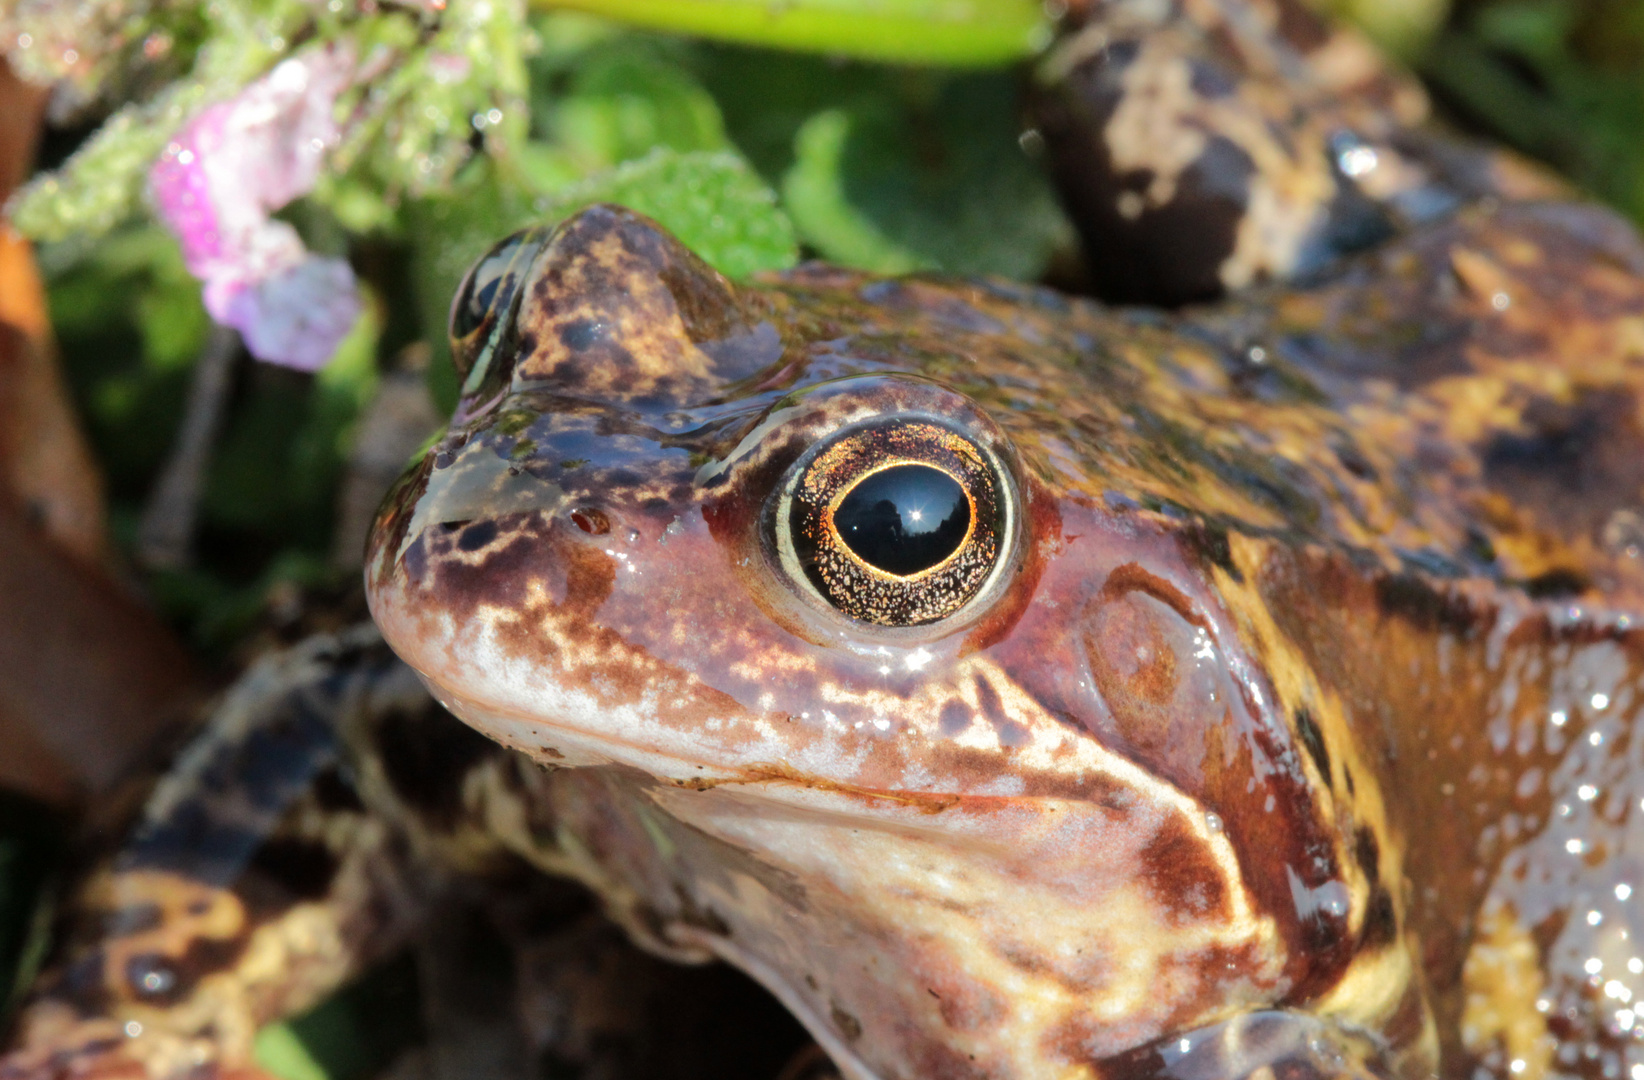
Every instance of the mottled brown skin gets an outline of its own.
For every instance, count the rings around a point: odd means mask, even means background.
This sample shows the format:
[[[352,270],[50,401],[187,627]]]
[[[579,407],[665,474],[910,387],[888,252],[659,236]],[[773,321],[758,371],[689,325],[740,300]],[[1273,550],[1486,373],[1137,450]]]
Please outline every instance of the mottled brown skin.
[[[595,208],[561,227],[522,286],[517,359],[505,395],[455,428],[389,501],[370,566],[373,606],[389,640],[459,716],[572,777],[610,774],[584,796],[607,819],[641,811],[647,822],[579,872],[661,945],[695,944],[745,965],[793,1005],[850,1075],[1244,1074],[1265,1065],[1327,1073],[1593,1075],[1632,1065],[1633,1041],[1611,1030],[1632,986],[1628,884],[1634,776],[1624,735],[1633,705],[1637,549],[1621,541],[1640,490],[1635,398],[1644,327],[1644,248],[1614,216],[1589,206],[1520,203],[1472,208],[1347,263],[1321,283],[1164,318],[993,284],[877,280],[817,267],[735,290],[632,214]],[[937,415],[1005,449],[1018,484],[1021,532],[1007,581],[956,620],[893,631],[827,614],[761,548],[767,501],[796,456],[850,421]],[[969,957],[922,920],[925,907],[885,900],[885,836],[837,842],[825,873],[780,832],[725,824],[765,799],[773,815],[926,828],[961,866],[980,836],[1033,854],[1007,867],[1029,919],[1066,919],[1055,897],[1144,891],[1166,923],[1198,929],[1262,922],[1265,932],[1181,946],[1168,979],[1141,923],[1096,944],[1154,971],[1154,996],[1103,1013],[1112,978],[1067,963],[1044,938],[1006,946],[995,914],[963,908],[982,955]],[[1070,993],[1028,1043],[1013,1021],[1005,971],[1053,976]],[[813,934],[837,934],[830,957],[871,947],[895,957],[896,974],[864,977],[847,962],[794,955],[764,903]],[[1077,807],[1099,807],[1136,848],[1107,839],[1066,863],[1044,865],[1076,832],[1035,832]],[[566,326],[644,327],[640,338],[604,337],[579,364]],[[1162,784],[1147,788],[1076,755],[1095,746]],[[726,860],[757,910],[727,908]],[[1138,817],[1167,793],[1197,812]],[[1214,836],[1226,837],[1236,866],[1224,874]]]
[[[997,281],[883,280],[817,266],[732,286],[644,217],[606,206],[521,237],[493,306],[457,309],[456,347],[468,380],[453,426],[391,493],[373,535],[366,583],[383,636],[452,711],[514,755],[476,741],[437,748],[381,719],[341,725],[341,759],[356,761],[359,794],[404,842],[339,850],[313,906],[267,904],[250,923],[278,942],[300,941],[299,910],[339,924],[398,895],[407,852],[483,875],[502,859],[582,880],[637,942],[666,957],[729,960],[773,990],[851,1079],[978,1078],[1629,1077],[1644,1066],[1637,873],[1644,860],[1644,765],[1630,735],[1644,689],[1643,243],[1612,213],[1563,201],[1503,160],[1416,137],[1420,105],[1374,67],[1361,77],[1287,5],[1184,3],[1147,25],[1142,4],[1081,5],[1085,26],[1137,34],[1134,54],[1063,57],[1064,66],[1157,63],[1150,86],[1214,60],[1264,126],[1188,109],[1252,156],[1264,139],[1289,148],[1267,180],[1295,194],[1302,232],[1210,233],[1186,266],[1202,285],[1160,300],[1242,287],[1234,301],[1173,311],[1113,308]],[[783,505],[812,456],[867,427],[918,423],[967,443],[1004,498],[995,570],[973,593],[932,600],[909,578],[842,612],[813,587],[782,537]],[[0,1078],[180,1074],[165,1037],[113,1038],[134,994],[129,969],[83,987],[46,985]],[[161,1032],[184,1031],[202,1070],[243,1069],[245,1048],[227,1035],[310,998],[416,921],[373,920],[343,957],[320,950],[212,1029],[181,1006],[144,1013]],[[1395,175],[1377,192],[1352,178],[1387,226],[1371,240],[1323,247],[1303,266],[1295,240],[1355,212],[1328,134],[1347,122]],[[1086,232],[1096,256],[1127,214],[1098,169]],[[1121,238],[1116,261],[1176,258],[1182,233],[1162,225]],[[202,965],[229,987],[261,987],[238,945]],[[294,785],[261,834],[302,834],[308,790]],[[114,917],[76,955],[105,958],[136,930]],[[1422,214],[1396,212],[1424,184],[1446,197]],[[115,881],[142,886],[153,854],[117,867]],[[163,896],[183,896],[208,874],[190,865]],[[1291,166],[1331,182],[1285,187]],[[212,937],[178,930],[178,950]],[[218,880],[239,904],[255,890]]]

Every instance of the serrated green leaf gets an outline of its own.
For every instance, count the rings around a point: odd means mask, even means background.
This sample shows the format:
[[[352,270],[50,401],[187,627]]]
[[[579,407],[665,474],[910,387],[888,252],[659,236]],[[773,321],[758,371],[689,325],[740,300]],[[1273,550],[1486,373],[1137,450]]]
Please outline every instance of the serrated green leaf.
[[[962,65],[1001,65],[1026,57],[1049,42],[1051,30],[1039,0],[552,0],[553,6],[574,9],[645,26],[758,45],[821,52],[893,62]],[[541,7],[549,0],[532,0]]]
[[[740,156],[730,152],[681,154],[660,147],[647,156],[589,180],[556,201],[550,213],[558,218],[597,202],[616,202],[654,218],[717,270],[733,278],[743,278],[760,271],[787,268],[798,259],[793,225],[777,205],[776,196]]]

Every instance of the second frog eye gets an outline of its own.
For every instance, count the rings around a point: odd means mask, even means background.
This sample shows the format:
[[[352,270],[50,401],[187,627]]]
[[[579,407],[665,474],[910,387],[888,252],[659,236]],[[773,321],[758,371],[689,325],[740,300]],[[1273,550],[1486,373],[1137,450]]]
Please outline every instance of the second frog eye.
[[[459,374],[466,379],[486,349],[494,346],[495,330],[509,317],[519,284],[546,238],[545,230],[534,228],[521,231],[497,243],[471,267],[455,295],[449,317],[449,331],[453,361]]]
[[[773,502],[769,528],[785,572],[797,584],[807,585],[832,607],[857,620],[884,626],[917,626],[952,615],[981,593],[1007,555],[1015,516],[1013,489],[1002,463],[970,438],[938,422],[901,418],[847,430],[796,462]]]

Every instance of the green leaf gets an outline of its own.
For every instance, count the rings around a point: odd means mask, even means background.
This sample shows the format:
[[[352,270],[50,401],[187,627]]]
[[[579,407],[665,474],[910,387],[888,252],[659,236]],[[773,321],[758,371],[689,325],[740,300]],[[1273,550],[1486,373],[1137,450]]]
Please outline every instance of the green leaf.
[[[799,129],[794,142],[794,162],[783,180],[783,198],[802,239],[831,260],[886,274],[927,267],[955,273],[1037,277],[1060,246],[1071,243],[1071,230],[1044,178],[1016,143],[1015,84],[1008,78],[989,75],[909,82],[902,88],[901,101],[867,97],[814,115]]]
[[[327,1074],[288,1024],[278,1023],[259,1030],[253,1044],[254,1059],[258,1065],[282,1080],[330,1080]]]
[[[1049,42],[1050,29],[1039,0],[552,0],[555,7],[570,8],[646,26],[759,45],[821,52],[893,62],[960,65],[1001,65],[1029,55]]]
[[[796,162],[782,183],[784,198],[805,238],[834,261],[880,273],[902,273],[932,266],[932,262],[885,235],[866,212],[852,204],[844,183],[846,144],[852,129],[852,115],[844,109],[833,109],[818,114],[802,127],[795,138]]]
[[[592,178],[555,201],[552,215],[560,218],[595,202],[617,202],[654,218],[717,270],[733,278],[743,278],[760,271],[782,269],[795,264],[798,255],[793,226],[776,202],[776,196],[740,156],[730,152],[681,154],[659,147],[646,157]]]
[[[568,92],[548,101],[543,124],[549,135],[590,172],[641,157],[658,146],[684,153],[728,148],[723,123],[715,101],[685,69],[628,41],[620,41],[610,48],[594,50],[575,71]]]

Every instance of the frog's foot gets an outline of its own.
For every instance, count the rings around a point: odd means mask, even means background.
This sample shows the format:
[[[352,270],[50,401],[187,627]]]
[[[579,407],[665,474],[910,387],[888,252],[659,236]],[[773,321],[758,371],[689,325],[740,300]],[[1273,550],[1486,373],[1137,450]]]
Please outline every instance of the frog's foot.
[[[16,1048],[0,1058],[0,1080],[156,1080],[187,1075],[192,1080],[274,1080],[271,1076],[247,1061],[228,1061],[218,1057],[221,1048],[206,1039],[188,1037],[130,1020],[123,1023],[110,1017],[82,1018],[60,1003],[48,1002],[35,1005],[25,1014]]]
[[[1218,1024],[1176,1034],[1101,1062],[1101,1075],[1112,1080],[1383,1080],[1404,1074],[1376,1038],[1309,1014],[1274,1010],[1239,1015]]]

